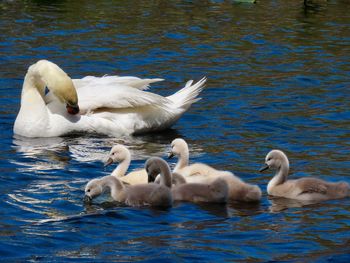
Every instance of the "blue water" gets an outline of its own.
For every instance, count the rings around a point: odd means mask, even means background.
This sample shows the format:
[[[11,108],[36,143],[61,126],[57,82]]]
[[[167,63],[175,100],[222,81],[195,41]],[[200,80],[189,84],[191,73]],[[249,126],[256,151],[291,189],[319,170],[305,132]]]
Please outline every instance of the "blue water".
[[[292,201],[271,199],[266,194],[266,187],[272,173],[257,173],[268,151],[275,148],[285,151],[291,162],[291,177],[315,176],[331,181],[344,180],[350,182],[350,101],[350,59],[350,5],[348,1],[334,0],[304,8],[302,1],[259,1],[255,4],[240,4],[224,1],[0,1],[0,148],[0,256],[7,261],[148,261],[232,261],[236,262],[293,261],[349,262],[350,258],[350,198],[305,206]],[[172,94],[188,80],[208,76],[208,83],[198,102],[169,131],[134,137],[113,138],[95,136],[29,139],[13,136],[12,127],[19,108],[21,87],[27,67],[43,57],[59,64],[73,79],[89,75],[117,74],[144,77],[161,77],[167,80],[152,87],[151,91],[164,95]],[[260,186],[265,194],[259,204],[198,205],[189,203],[178,203],[168,210],[123,207],[104,201],[89,206],[82,202],[84,186],[89,179],[109,174],[113,168],[103,169],[102,163],[112,145],[124,142],[132,151],[133,161],[130,169],[142,167],[145,159],[151,156],[167,156],[172,138],[183,137],[190,145],[191,161],[208,163],[218,168],[232,171],[246,181]]]

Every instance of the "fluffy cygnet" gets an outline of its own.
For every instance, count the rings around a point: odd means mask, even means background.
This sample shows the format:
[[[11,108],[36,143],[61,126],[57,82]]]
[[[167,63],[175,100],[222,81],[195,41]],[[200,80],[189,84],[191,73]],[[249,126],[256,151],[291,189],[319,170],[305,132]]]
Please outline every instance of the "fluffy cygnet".
[[[153,183],[132,185],[124,185],[116,176],[106,176],[99,179],[94,179],[89,182],[88,183],[85,188],[85,200],[90,201],[110,189],[111,196],[115,201],[122,202],[131,206],[145,206],[145,205],[161,207],[168,207],[172,205],[172,198],[170,189],[171,185],[171,178],[170,169],[162,164],[158,159],[154,157],[147,160],[145,167],[149,176],[154,176],[154,174],[158,175],[160,172],[161,180],[160,184]]]
[[[221,178],[225,180],[228,186],[229,191],[228,196],[229,201],[235,201],[256,202],[260,200],[262,194],[260,188],[256,185],[251,185],[246,183],[242,180],[229,171],[225,171],[219,170],[213,168],[208,165],[200,163],[196,163],[189,165],[189,150],[186,141],[180,138],[174,139],[171,144],[171,152],[169,155],[170,158],[175,155],[179,158],[177,163],[173,171],[178,173],[182,175],[185,179],[187,183],[198,183],[209,184],[213,183],[216,179]]]
[[[192,182],[201,183],[208,183],[217,178],[217,175],[219,171],[213,168],[208,165],[201,163],[196,163],[189,165],[189,152],[188,145],[185,140],[181,139],[182,138],[177,138],[172,141],[171,146],[171,151],[169,155],[169,159],[176,155],[178,157],[178,161],[173,171],[179,173],[185,178],[188,183]]]
[[[112,198],[116,201],[121,202],[125,202],[126,198],[126,187],[120,180],[113,176],[109,175],[110,176],[105,176],[101,178],[98,178],[90,180],[87,184],[85,188],[85,195],[84,200],[87,201],[91,201],[95,198],[108,191],[109,190]]]
[[[265,162],[266,166],[260,169],[261,172],[269,168],[276,169],[276,174],[270,181],[267,187],[267,191],[269,195],[282,197],[300,200],[319,201],[342,198],[350,196],[350,187],[348,183],[344,182],[327,182],[323,180],[315,178],[311,178],[306,177],[294,180],[287,180],[289,169],[289,162],[287,157],[281,150],[272,150],[266,155]]]
[[[129,150],[123,145],[118,144],[113,146],[109,154],[109,156],[105,166],[111,165],[113,163],[119,163],[112,173],[112,175],[117,177],[121,181],[130,185],[141,184],[147,184],[148,180],[148,177],[145,169],[136,170],[129,173],[125,175],[129,167],[131,160],[131,155]]]
[[[177,173],[172,173],[172,180],[174,184],[171,191],[172,192],[173,200],[176,201],[202,202],[215,203],[226,203],[228,196],[228,186],[225,180],[218,178],[209,184],[197,183],[187,183],[184,177]]]

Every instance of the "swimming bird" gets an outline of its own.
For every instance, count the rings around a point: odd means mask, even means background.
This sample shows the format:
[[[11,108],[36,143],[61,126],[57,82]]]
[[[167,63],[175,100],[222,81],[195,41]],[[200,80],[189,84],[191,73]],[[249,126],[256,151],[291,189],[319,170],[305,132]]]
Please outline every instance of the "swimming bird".
[[[122,202],[130,206],[145,206],[168,207],[172,205],[172,198],[170,189],[171,185],[171,178],[170,169],[166,166],[162,165],[162,163],[158,161],[158,158],[154,157],[146,160],[145,168],[149,176],[154,176],[154,174],[160,174],[161,178],[160,184],[153,183],[133,185],[125,185],[116,177],[111,175],[96,179],[91,180],[85,187],[85,200],[90,201],[100,195],[109,190],[110,190],[111,196],[115,201]]]
[[[319,201],[343,198],[350,195],[350,187],[348,183],[344,182],[329,182],[316,178],[308,177],[292,180],[287,180],[289,169],[289,161],[285,153],[279,150],[272,150],[267,155],[265,159],[265,166],[259,170],[261,172],[270,168],[276,169],[276,175],[269,181],[267,188],[267,193],[272,196],[283,197],[293,199],[309,201]]]
[[[189,150],[187,142],[181,138],[175,138],[171,143],[171,151],[168,157],[171,158],[174,156],[178,156],[178,160],[173,172],[176,172],[180,174],[185,178],[188,183],[192,182],[205,183],[211,182],[212,180],[217,178],[218,175],[228,173],[225,171],[221,171],[214,168],[206,164],[200,163],[189,164]]]
[[[109,175],[101,178],[98,178],[90,180],[85,187],[85,193],[84,200],[86,201],[90,201],[104,193],[109,191],[111,196],[112,197],[114,201],[121,202],[125,202],[126,198],[126,187],[119,179],[114,176]]]
[[[21,97],[21,106],[14,124],[14,133],[26,137],[52,137],[65,135],[73,133],[95,133],[114,136],[135,134],[166,129],[176,122],[189,108],[191,104],[199,100],[197,97],[202,90],[206,81],[205,77],[193,85],[193,80],[187,82],[184,88],[170,96],[164,97],[150,92],[144,91],[149,85],[163,79],[142,79],[134,77],[123,77],[113,76],[95,77],[89,76],[82,79],[72,79],[57,65],[47,60],[40,60],[29,67],[24,80]]]
[[[186,179],[178,173],[174,172],[172,174],[172,186],[171,190],[174,201],[202,202],[211,203],[226,203],[228,198],[228,186],[225,180],[219,177],[214,180],[210,183],[186,183]],[[149,182],[160,183],[160,176],[149,177]],[[163,165],[168,165],[164,160],[160,160],[165,164]]]
[[[133,171],[127,174],[126,173],[129,167],[131,160],[131,156],[130,152],[126,146],[120,144],[116,144],[118,145],[113,146],[109,154],[108,160],[105,164],[105,166],[111,165],[112,163],[119,162],[118,166],[114,170],[111,175],[115,176],[121,181],[130,185],[140,184],[144,184],[148,183],[148,177],[147,173],[145,169],[141,169]]]
[[[260,200],[262,194],[260,189],[257,185],[253,185],[246,183],[231,172],[222,170],[218,170],[206,164],[200,163],[189,164],[189,150],[186,141],[180,138],[174,139],[171,144],[171,151],[168,157],[178,156],[178,161],[173,171],[182,175],[185,179],[187,183],[195,183],[210,184],[218,178],[222,178],[226,181],[229,190],[228,199],[232,201],[236,201],[255,202]]]
[[[187,183],[184,177],[176,172],[172,174],[172,181],[174,184],[171,190],[174,202],[175,201],[202,202],[213,203],[226,203],[228,198],[228,186],[225,180],[219,177],[209,184],[199,183]]]

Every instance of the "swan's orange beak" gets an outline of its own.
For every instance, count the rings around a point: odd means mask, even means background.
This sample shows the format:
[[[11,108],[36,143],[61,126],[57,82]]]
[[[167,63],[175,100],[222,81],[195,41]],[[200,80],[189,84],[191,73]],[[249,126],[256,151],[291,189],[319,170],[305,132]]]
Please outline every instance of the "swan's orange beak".
[[[78,105],[74,105],[66,104],[66,108],[68,113],[74,115],[79,113],[79,109],[80,110]]]

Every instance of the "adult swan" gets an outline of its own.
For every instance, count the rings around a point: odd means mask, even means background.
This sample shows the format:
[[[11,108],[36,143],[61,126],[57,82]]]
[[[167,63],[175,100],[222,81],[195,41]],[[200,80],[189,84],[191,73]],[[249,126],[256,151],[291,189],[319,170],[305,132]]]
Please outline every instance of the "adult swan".
[[[161,79],[141,79],[134,77],[119,77],[115,76],[95,77],[88,77],[72,80],[58,65],[46,60],[41,60],[30,66],[24,80],[21,98],[21,106],[14,125],[14,133],[25,137],[49,137],[60,136],[72,133],[87,132],[96,133],[114,136],[140,133],[165,129],[175,123],[190,106],[200,98],[196,98],[204,87],[205,78],[194,84],[193,81],[188,81],[183,89],[170,96],[166,97],[144,91],[151,83],[163,80]]]

